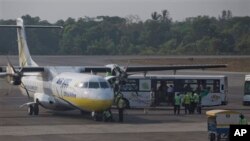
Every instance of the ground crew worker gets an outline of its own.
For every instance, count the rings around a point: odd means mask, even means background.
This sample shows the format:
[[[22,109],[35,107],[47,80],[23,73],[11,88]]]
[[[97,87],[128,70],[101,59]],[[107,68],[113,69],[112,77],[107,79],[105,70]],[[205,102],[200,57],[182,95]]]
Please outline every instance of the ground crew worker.
[[[195,105],[194,100],[194,92],[192,92],[192,94],[190,96],[190,113],[193,114],[194,114]]]
[[[150,106],[153,107],[157,104],[155,104],[156,102],[155,103],[156,99],[155,100],[156,96],[155,89],[153,87],[151,88],[150,97],[151,101]]]
[[[198,94],[196,93],[195,92],[193,96],[194,102],[194,111],[197,111],[199,114],[198,107],[199,101],[200,99]]]
[[[174,113],[176,116],[176,111],[179,116],[180,112],[181,98],[179,92],[174,98]]]
[[[187,114],[187,110],[190,114],[190,95],[187,93],[186,93],[183,99],[183,101],[185,109],[185,114]]]
[[[240,113],[240,120],[239,124],[242,125],[248,125],[248,121],[247,120],[242,113],[241,115]]]
[[[121,94],[117,96],[118,100],[117,98],[117,105],[119,117],[119,122],[123,122],[123,112],[126,106],[126,101],[124,99],[122,94]]]

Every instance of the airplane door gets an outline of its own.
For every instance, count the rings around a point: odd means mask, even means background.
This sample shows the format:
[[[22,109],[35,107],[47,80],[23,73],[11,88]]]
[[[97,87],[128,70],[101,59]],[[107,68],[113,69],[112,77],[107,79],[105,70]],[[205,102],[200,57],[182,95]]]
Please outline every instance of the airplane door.
[[[54,95],[56,95],[58,97],[62,98],[63,96],[63,92],[62,85],[64,81],[62,78],[58,78],[60,79],[53,81],[53,91]]]

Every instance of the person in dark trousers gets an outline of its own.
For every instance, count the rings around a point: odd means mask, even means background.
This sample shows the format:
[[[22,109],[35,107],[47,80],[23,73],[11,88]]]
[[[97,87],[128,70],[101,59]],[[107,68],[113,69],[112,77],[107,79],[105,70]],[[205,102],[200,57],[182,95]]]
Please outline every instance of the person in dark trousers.
[[[247,120],[242,113],[241,115],[240,113],[240,119],[239,124],[242,125],[248,125],[248,121]]]
[[[189,93],[186,93],[184,96],[183,101],[185,109],[185,114],[189,114],[188,113],[190,114],[190,97]]]
[[[126,101],[124,99],[122,94],[120,94],[117,96],[117,100],[115,101],[117,101],[117,105],[119,117],[119,122],[123,122],[123,118],[124,114],[123,113],[126,106]]]
[[[195,98],[194,93],[193,91],[192,94],[190,96],[190,113],[193,114],[194,114],[195,107],[195,103],[194,98]]]
[[[150,106],[153,107],[157,104],[155,104],[156,102],[156,98],[155,100],[156,96],[155,90],[152,86],[150,93],[150,99],[151,101]]]
[[[180,112],[181,98],[179,92],[174,98],[174,113],[176,116],[176,112],[179,116]]]

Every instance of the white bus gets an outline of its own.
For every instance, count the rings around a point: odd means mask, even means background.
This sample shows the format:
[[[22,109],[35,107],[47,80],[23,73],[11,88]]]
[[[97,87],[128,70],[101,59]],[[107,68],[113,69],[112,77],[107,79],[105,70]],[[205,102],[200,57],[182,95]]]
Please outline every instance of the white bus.
[[[245,78],[244,90],[243,105],[246,105],[244,106],[249,105],[250,105],[250,75],[246,75]]]
[[[192,90],[199,94],[203,88],[208,88],[209,92],[207,95],[202,97],[201,102],[201,106],[210,106],[223,105],[227,104],[228,84],[226,76],[222,75],[148,75],[144,77],[143,75],[133,75],[129,77],[127,83],[121,87],[121,91],[126,99],[128,99],[130,108],[139,108],[148,107],[152,106],[152,97],[150,93],[154,92],[155,94],[154,102],[156,106],[167,105],[173,105],[173,99],[175,94],[179,93],[184,94],[187,88]]]

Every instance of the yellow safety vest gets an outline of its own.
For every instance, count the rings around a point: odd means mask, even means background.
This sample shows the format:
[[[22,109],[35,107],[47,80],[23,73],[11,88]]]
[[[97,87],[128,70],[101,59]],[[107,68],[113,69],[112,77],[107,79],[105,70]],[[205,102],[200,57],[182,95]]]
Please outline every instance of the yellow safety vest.
[[[247,125],[248,123],[248,121],[244,118],[242,119],[240,119],[240,125]]]

